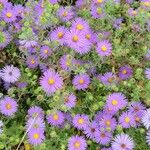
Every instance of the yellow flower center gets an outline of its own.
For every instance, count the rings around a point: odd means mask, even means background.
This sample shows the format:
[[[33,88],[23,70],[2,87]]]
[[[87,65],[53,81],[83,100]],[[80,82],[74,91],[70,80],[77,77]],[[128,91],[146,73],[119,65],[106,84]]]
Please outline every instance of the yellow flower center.
[[[123,69],[125,70],[122,70],[122,74],[127,74],[127,70]]]
[[[65,17],[68,16],[68,12],[65,11],[62,15]]]
[[[102,8],[97,8],[97,14],[101,15],[102,13]]]
[[[8,12],[7,14],[6,12],[6,16],[9,18],[13,17],[12,16],[12,13]]]
[[[80,84],[83,84],[84,82],[83,78],[82,80],[81,78],[79,81]]]
[[[58,36],[59,39],[63,38],[64,34],[63,32],[58,32],[57,36]]]
[[[79,30],[81,30],[85,27],[81,24],[79,24],[75,27]]]
[[[107,127],[108,125],[109,127],[111,123],[108,119],[106,122]]]
[[[102,133],[101,132],[100,137],[105,138],[106,137],[105,133]]]
[[[89,39],[91,38],[91,35],[90,34],[86,34],[86,38]]]
[[[97,0],[97,3],[102,3],[104,1],[102,0]]]
[[[117,100],[113,100],[112,103],[112,105],[116,106],[117,104],[118,106],[118,101]]]
[[[35,64],[35,60],[33,58],[31,61],[31,64]]]
[[[43,51],[45,52],[43,53],[48,54],[48,50],[47,49]]]
[[[54,114],[53,117],[53,118],[56,122],[59,118],[58,114]]]
[[[33,135],[34,139],[38,139],[39,138],[39,134],[37,133],[36,133]]]
[[[112,83],[114,79],[115,78],[111,77],[109,79],[108,77],[108,82],[111,83]]]
[[[77,42],[79,40],[78,36],[74,35],[72,40],[75,42]]]
[[[77,142],[74,143],[75,148],[80,148],[81,143],[77,141]]]
[[[105,52],[106,50],[107,52],[107,48],[104,44],[101,48],[101,50]]]
[[[48,81],[49,84],[51,85],[55,83],[55,80],[50,78]]]
[[[130,118],[128,117],[126,117],[125,120],[126,123],[129,123],[130,122]]]
[[[66,65],[69,66],[71,65],[71,61],[66,61]]]
[[[133,10],[135,11],[132,11],[132,14],[135,15],[137,14],[137,11]]]
[[[85,119],[82,118],[78,119],[78,123],[81,124],[85,123],[84,122],[84,120]]]
[[[143,2],[143,5],[149,7],[150,7],[150,2]]]
[[[12,108],[11,104],[7,103],[9,104],[6,104],[6,109],[10,110]]]

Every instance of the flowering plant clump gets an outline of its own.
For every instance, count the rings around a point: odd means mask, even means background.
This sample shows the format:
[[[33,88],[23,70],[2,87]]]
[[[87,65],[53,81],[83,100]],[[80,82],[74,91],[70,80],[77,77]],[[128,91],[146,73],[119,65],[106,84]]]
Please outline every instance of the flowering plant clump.
[[[79,0],[73,1],[65,0],[29,0],[20,4],[11,3],[6,0],[0,0],[0,149],[5,150],[64,150],[150,150],[150,32],[150,0]]]

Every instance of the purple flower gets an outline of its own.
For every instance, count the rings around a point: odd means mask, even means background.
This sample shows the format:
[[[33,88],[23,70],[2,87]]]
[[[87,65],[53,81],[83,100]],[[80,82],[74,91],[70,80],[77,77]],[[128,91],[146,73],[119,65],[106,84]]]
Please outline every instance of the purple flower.
[[[58,111],[47,115],[47,119],[48,123],[54,126],[58,126],[63,124],[65,119],[65,118],[64,114],[60,111]]]
[[[61,21],[62,21],[66,22],[70,20],[74,17],[75,13],[73,12],[73,8],[71,7],[60,7],[58,11],[57,10],[57,14]]]
[[[69,141],[68,142],[68,150],[86,150],[87,146],[87,144],[85,138],[83,136],[79,136],[78,135],[70,137]]]
[[[28,129],[33,130],[34,129],[43,131],[44,133],[45,127],[45,123],[43,121],[43,119],[42,119],[38,117],[39,118],[29,118],[26,123],[26,130],[30,130]]]
[[[71,108],[75,107],[76,103],[76,96],[72,93],[70,94],[69,95],[64,97],[64,102],[65,106],[69,107],[67,108]]]
[[[28,83],[26,82],[18,82],[17,81],[16,86],[21,89],[27,87]]]
[[[71,70],[71,69],[73,66],[73,64],[75,60],[71,55],[65,55],[67,54],[63,55],[60,59],[60,65],[63,70],[67,71]]]
[[[94,122],[95,120],[99,125],[100,122],[103,118],[102,119],[103,115],[103,111],[99,111],[95,114],[94,118]]]
[[[137,114],[135,113],[144,113],[142,112],[146,109],[144,105],[140,102],[131,102],[131,103],[128,109],[129,111],[129,112]]]
[[[64,26],[61,26],[57,28],[50,33],[50,38],[52,41],[56,41],[59,42],[60,45],[64,45],[65,43],[65,37],[67,30]]]
[[[102,83],[105,85],[112,85],[116,83],[117,82],[117,78],[116,75],[111,72],[108,72],[104,74],[101,78]]]
[[[134,115],[132,113],[128,112],[123,112],[119,118],[119,125],[120,123],[123,128],[128,128],[133,127],[137,124],[135,122]]]
[[[112,116],[116,114],[118,110],[115,110],[110,107],[107,106],[109,105],[105,105],[104,108],[103,112],[107,114],[112,115]]]
[[[33,145],[37,145],[42,144],[42,143],[45,139],[44,133],[40,130],[33,129],[29,131],[27,135],[28,135],[28,139],[29,143]]]
[[[52,53],[51,48],[50,50],[49,46],[42,46],[40,50],[40,54],[41,58],[45,59],[49,57]]]
[[[99,55],[103,57],[106,56],[110,56],[112,52],[112,47],[111,43],[107,40],[104,40],[100,42],[97,44],[97,46],[96,50]]]
[[[66,32],[66,33],[65,37],[67,46],[68,46],[73,49],[77,52],[81,54],[84,54],[90,51],[91,45],[91,43],[85,38],[85,34],[79,30],[75,29],[76,28],[71,28],[70,31]],[[75,27],[75,22],[74,25]]]
[[[134,2],[134,0],[126,0],[126,3],[130,4]]]
[[[93,18],[98,19],[104,17],[105,13],[104,15],[104,11],[103,7],[99,6],[92,5],[91,8],[91,14]]]
[[[150,146],[150,129],[147,133],[146,140],[149,146]]]
[[[0,49],[2,49],[6,47],[10,42],[12,38],[12,37],[9,33],[5,31],[5,32],[0,30],[0,39],[1,37],[0,44]]]
[[[112,116],[108,114],[104,114],[102,117],[101,121],[99,121],[100,128],[106,129],[106,130],[110,131],[114,131],[117,125],[116,119],[112,117]]]
[[[52,70],[49,70],[45,71],[40,79],[40,84],[42,88],[48,95],[53,93],[62,88],[63,84],[63,80],[58,73]]]
[[[127,104],[127,100],[125,96],[123,95],[125,94],[119,93],[113,93],[107,96],[107,101],[106,101],[108,108],[113,109],[111,110],[118,111],[120,109],[121,109],[125,108]]]
[[[127,65],[123,66],[119,69],[119,78],[123,80],[125,80],[131,77],[133,72],[131,67]]]
[[[143,125],[147,128],[145,129],[150,129],[150,109],[148,109],[143,112],[142,121]]]
[[[150,60],[150,50],[149,48],[145,56],[147,60]],[[149,31],[150,31],[150,30],[149,29]]]
[[[5,97],[1,100],[0,101],[0,111],[3,115],[7,116],[11,116],[14,115],[17,110],[18,105],[16,101],[15,100],[11,98],[6,96],[7,97]]]
[[[81,18],[76,18],[72,23],[72,27],[71,28],[76,30],[85,32],[89,30],[89,28],[90,28],[88,23],[84,20]]]
[[[150,79],[150,68],[146,68],[145,73],[146,78],[149,79]]]
[[[139,112],[136,113],[132,115],[134,115],[134,119],[136,124],[136,127],[141,126],[142,120],[141,122],[143,115],[143,113]]]
[[[3,20],[7,23],[14,22],[16,19],[17,13],[15,9],[13,8],[6,8],[8,9],[4,8],[1,13]]]
[[[12,65],[8,65],[6,66],[1,70],[0,71],[0,77],[6,82],[10,83],[14,83],[19,80],[19,79],[21,75],[20,70],[16,67],[15,67]]]
[[[89,122],[89,119],[87,115],[83,114],[79,114],[75,115],[73,119],[73,123],[74,127],[75,127],[80,130],[85,129]]]
[[[111,147],[109,148],[103,148],[100,150],[113,150]]]
[[[117,18],[114,22],[113,26],[115,27],[113,28],[119,29],[120,28],[123,21],[123,18]]]
[[[37,106],[33,106],[29,108],[31,109],[28,110],[28,117],[31,118],[29,117],[35,118],[36,117],[37,118],[38,117],[43,119],[44,117],[44,111],[42,110],[43,109]]]
[[[137,10],[135,10],[132,8],[131,7],[128,11],[128,14],[132,17],[133,17],[137,16],[137,12],[138,14]]]
[[[127,134],[122,133],[118,135],[117,135],[114,139],[112,143],[112,149],[115,150],[133,150],[134,148],[134,143],[133,139],[128,136]]]
[[[95,135],[98,131],[99,133],[99,128],[97,122],[94,121],[88,124],[87,125],[84,130],[84,132],[88,138],[93,139],[95,138]]]
[[[100,144],[102,145],[106,145],[106,144],[110,143],[110,142],[112,138],[112,133],[110,132],[104,131],[100,131],[96,133],[95,137],[95,141]]]
[[[90,83],[90,78],[88,74],[78,74],[80,75],[76,75],[73,80],[72,82],[76,89],[80,90],[84,90],[87,89]]]
[[[27,58],[26,63],[29,68],[33,69],[37,67],[39,63],[39,60],[37,56],[35,55],[29,55]]]
[[[50,0],[48,1],[52,4],[57,4],[60,0]]]
[[[83,7],[86,3],[86,0],[76,0],[76,7],[79,8]]]
[[[148,10],[150,10],[150,0],[141,0],[141,2],[143,9]]]

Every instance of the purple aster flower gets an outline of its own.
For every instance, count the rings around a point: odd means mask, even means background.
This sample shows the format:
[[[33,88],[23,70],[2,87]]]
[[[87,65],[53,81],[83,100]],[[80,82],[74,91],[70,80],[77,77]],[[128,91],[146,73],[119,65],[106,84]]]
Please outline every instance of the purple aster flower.
[[[90,78],[88,74],[78,74],[80,75],[76,75],[73,80],[72,82],[76,89],[80,90],[84,90],[87,89],[90,83]]]
[[[7,46],[10,42],[12,40],[12,36],[7,32],[5,30],[5,32],[0,30],[0,40],[1,38],[0,43],[0,50]]]
[[[104,11],[103,7],[99,6],[92,5],[91,7],[91,11],[90,11],[93,18],[97,19],[102,18],[103,18],[105,14],[104,15]]]
[[[57,4],[60,0],[50,0],[48,1],[52,4]]]
[[[63,84],[63,80],[58,73],[52,70],[49,70],[45,71],[40,79],[40,84],[42,88],[48,95],[53,93],[62,88]]]
[[[60,59],[60,65],[63,70],[67,71],[71,70],[72,67],[75,60],[71,55],[65,55],[67,54],[63,55]]]
[[[150,129],[147,133],[146,140],[149,146],[150,146]]]
[[[109,105],[105,105],[104,108],[103,112],[112,116],[116,114],[118,110],[115,110],[110,107],[107,106]]]
[[[12,65],[8,65],[3,68],[2,69],[1,71],[0,69],[0,77],[6,82],[10,83],[14,83],[19,80],[19,79],[21,75],[20,70],[16,67],[15,67]]]
[[[144,105],[140,102],[131,102],[131,103],[128,109],[129,112],[137,114],[135,113],[144,113],[142,112],[146,109]]]
[[[48,64],[44,63],[40,63],[39,66],[40,69],[42,73],[43,73],[49,69],[49,68]]]
[[[109,144],[112,138],[112,133],[110,132],[104,131],[100,131],[96,133],[95,137],[95,141],[100,144],[103,145]]]
[[[28,47],[27,50],[28,51],[29,55],[35,54],[37,50],[35,46],[33,47]]]
[[[37,145],[42,144],[45,139],[44,133],[40,130],[33,129],[29,131],[27,135],[28,135],[28,139],[29,143],[33,145]]]
[[[99,133],[99,128],[97,122],[94,121],[88,124],[87,125],[84,130],[84,132],[88,138],[93,139],[95,139],[95,135],[98,131]]]
[[[94,121],[98,123],[99,125],[99,123],[103,118],[102,119],[103,115],[103,111],[99,111],[95,114],[94,119]]]
[[[150,109],[148,109],[143,112],[142,121],[143,125],[147,128],[145,129],[150,129]]]
[[[146,68],[145,73],[146,78],[149,79],[150,79],[150,68]]]
[[[111,109],[117,111],[120,109],[122,109],[126,107],[127,105],[127,100],[124,94],[120,93],[113,93],[107,96],[107,100],[106,103],[107,101],[107,106]]]
[[[36,45],[38,44],[37,41],[33,40],[20,40],[19,42],[21,46],[25,46],[23,47],[27,48],[38,46]],[[36,36],[35,38],[37,38]]]
[[[86,0],[76,0],[76,7],[79,8],[84,7],[82,6],[86,5],[87,1],[86,3]]]
[[[67,30],[64,26],[61,26],[57,28],[50,33],[50,38],[52,41],[56,41],[59,42],[60,45],[64,45],[65,43],[65,37]]]
[[[73,123],[74,127],[75,127],[80,130],[85,129],[89,122],[89,119],[87,115],[83,114],[78,114],[74,116],[73,119]]]
[[[134,143],[133,139],[129,137],[129,135],[122,133],[118,135],[114,138],[114,139],[112,143],[112,149],[115,150],[133,150],[134,148]]]
[[[135,127],[136,123],[135,122],[134,115],[132,113],[128,112],[123,112],[119,118],[119,125],[120,123],[122,127],[125,128]]]
[[[64,97],[64,102],[65,106],[69,107],[67,108],[71,108],[75,107],[76,103],[76,96],[72,93],[70,94],[69,95]]]
[[[70,31],[66,32],[66,36],[65,37],[67,46],[68,46],[73,49],[77,52],[81,54],[84,54],[90,51],[91,45],[91,43],[86,39],[84,33],[79,30],[74,29],[76,28],[71,28]],[[76,23],[75,21],[74,25],[75,27],[75,23]]]
[[[57,126],[62,125],[64,123],[65,117],[63,113],[60,111],[56,111],[58,112],[52,113],[47,115],[47,120],[50,125]]]
[[[103,148],[100,150],[113,150],[111,147],[109,148]]]
[[[104,74],[101,78],[101,80],[104,85],[112,85],[116,83],[117,81],[117,76],[111,72],[108,72]]]
[[[43,121],[43,119],[42,119],[38,117],[39,118],[29,118],[26,123],[26,130],[30,130],[28,129],[33,130],[34,129],[43,131],[44,133],[45,127],[45,123]]]
[[[27,87],[28,83],[26,82],[18,82],[17,81],[16,86],[21,89]]]
[[[143,9],[148,10],[150,10],[150,0],[141,0],[141,4]]]
[[[100,5],[104,4],[106,0],[92,0],[92,4],[96,5]]]
[[[86,20],[84,20],[81,18],[76,18],[72,23],[72,29],[75,29],[76,30],[85,32],[89,30],[90,26],[89,28],[89,25]]]
[[[147,60],[150,60],[150,50],[149,48],[145,56]]]
[[[49,46],[42,46],[40,50],[40,54],[41,58],[45,59],[49,57],[52,53],[51,48],[50,50]]]
[[[113,26],[114,28],[119,29],[120,28],[123,21],[123,18],[117,18],[114,22]]]
[[[87,144],[85,138],[83,136],[79,136],[78,135],[70,137],[70,139],[68,141],[68,150],[86,150],[87,146]]]
[[[99,122],[100,128],[106,129],[106,130],[110,131],[114,131],[116,128],[117,124],[116,119],[112,117],[112,116],[108,114],[104,114],[102,117],[101,121]]]
[[[66,112],[68,113],[64,113],[66,121],[71,124],[72,124],[73,117],[72,117],[70,113]]]
[[[139,11],[132,9],[134,8],[129,8],[128,13],[131,17],[133,17],[137,16],[138,12]]]
[[[37,56],[35,55],[29,55],[27,58],[26,62],[27,66],[31,69],[33,69],[37,67],[39,63],[39,60]]]
[[[6,83],[5,81],[3,85],[5,90],[9,90],[7,89],[11,88],[12,84],[7,82]]]
[[[6,96],[7,97],[5,97],[1,100],[0,101],[0,111],[3,115],[7,116],[11,116],[15,114],[17,110],[18,105],[16,101],[15,100],[11,98]]]
[[[24,11],[25,9],[22,5],[18,4],[20,5],[15,5],[14,8],[16,12],[17,16],[22,17],[24,16]]]
[[[141,122],[143,115],[143,114],[144,113],[138,112],[134,114],[134,118],[136,125],[136,127],[141,126],[142,120]]]
[[[38,106],[34,106],[30,107],[30,109],[28,111],[28,117],[31,118],[29,117],[35,118],[36,117],[37,118],[38,117],[43,119],[44,117],[44,111],[42,110],[43,109]]]
[[[123,66],[119,69],[119,78],[123,80],[125,80],[131,77],[133,72],[131,67],[127,65]]]
[[[57,14],[61,21],[62,21],[66,22],[70,20],[74,17],[75,13],[73,12],[73,8],[71,7],[60,7],[58,11],[57,10]]]
[[[104,56],[110,56],[112,52],[112,47],[111,43],[107,40],[104,40],[102,41],[97,44],[97,48],[96,49],[98,54],[103,57]]]
[[[2,17],[3,20],[7,23],[14,22],[16,19],[17,13],[15,9],[13,8],[4,8],[1,13]]]

